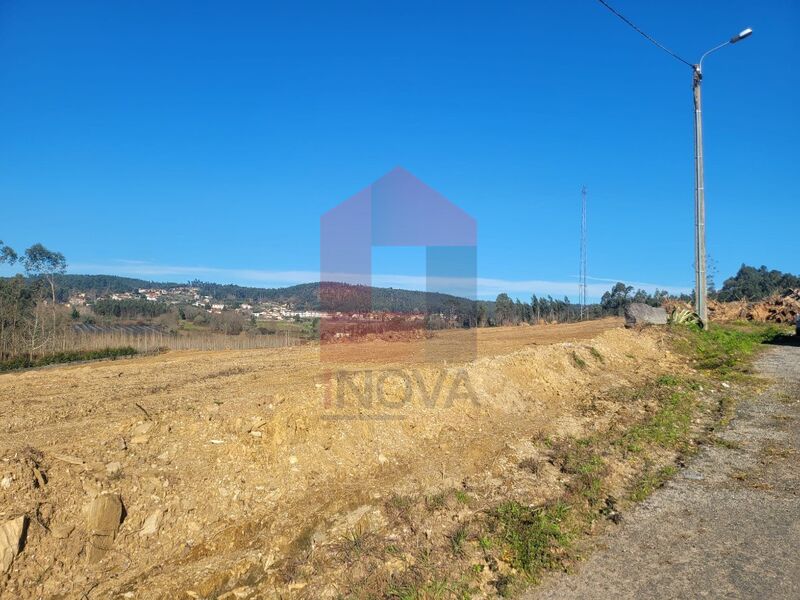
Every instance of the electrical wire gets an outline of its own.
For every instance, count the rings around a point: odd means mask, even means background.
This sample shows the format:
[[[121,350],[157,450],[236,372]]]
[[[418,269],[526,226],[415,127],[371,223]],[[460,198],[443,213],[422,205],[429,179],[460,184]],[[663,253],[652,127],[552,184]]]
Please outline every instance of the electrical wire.
[[[694,65],[663,45],[643,31],[628,19],[603,0],[598,0],[598,2],[608,9],[608,10],[619,18],[633,29],[652,43],[678,60],[691,67],[694,68]]]

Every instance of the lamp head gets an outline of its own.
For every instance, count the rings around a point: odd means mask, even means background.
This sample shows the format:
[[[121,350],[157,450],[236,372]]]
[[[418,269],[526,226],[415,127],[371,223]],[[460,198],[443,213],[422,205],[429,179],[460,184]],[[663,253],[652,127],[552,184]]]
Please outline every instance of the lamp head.
[[[730,44],[734,44],[750,36],[753,32],[751,28],[747,28],[742,31],[730,39]]]

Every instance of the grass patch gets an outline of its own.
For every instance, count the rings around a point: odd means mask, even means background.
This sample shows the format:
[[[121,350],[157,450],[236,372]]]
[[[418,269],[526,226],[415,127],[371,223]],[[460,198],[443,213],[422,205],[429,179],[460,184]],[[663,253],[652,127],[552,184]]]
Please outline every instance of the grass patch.
[[[605,363],[605,360],[603,356],[596,348],[590,346],[589,351],[593,358],[600,363],[603,364]]]
[[[694,386],[690,382],[676,389],[669,389],[678,384],[671,381],[666,384],[666,398],[656,412],[642,423],[633,426],[625,432],[617,442],[630,452],[640,452],[649,446],[656,446],[680,451],[685,449],[690,436],[690,427],[696,404]],[[660,393],[657,388],[655,392]]]
[[[576,351],[571,351],[571,357],[573,362],[578,369],[583,369],[587,368],[587,364],[585,360],[578,355]]]
[[[375,536],[366,530],[358,527],[347,532],[343,537],[339,545],[339,547],[348,563],[355,561],[365,553],[373,551],[376,546]]]
[[[460,503],[468,506],[472,504],[473,499],[466,491],[462,490],[456,490],[454,496],[456,500]]]
[[[680,379],[673,375],[663,375],[658,378],[656,382],[658,385],[665,386],[673,387],[679,385]]]
[[[784,333],[783,329],[775,325],[760,324],[718,325],[712,323],[708,329],[702,330],[695,326],[686,326],[674,327],[673,330],[680,333],[679,349],[695,359],[697,367],[710,372],[717,377],[728,377],[748,374],[745,368],[750,358],[757,352],[761,344],[774,339]]]
[[[456,556],[461,556],[464,554],[464,550],[463,546],[468,536],[468,529],[462,525],[457,528],[450,536],[450,542],[451,552]]]
[[[0,372],[72,362],[102,359],[114,359],[127,356],[132,356],[138,354],[137,350],[131,347],[120,347],[118,348],[107,348],[98,350],[84,351],[71,351],[55,353],[50,355],[35,356],[32,358],[25,356],[21,356],[0,361]]]
[[[564,524],[570,509],[566,503],[558,502],[548,506],[536,508],[528,507],[512,501],[501,504],[493,513],[499,536],[507,551],[507,557],[512,566],[536,580],[543,571],[558,568],[561,564],[571,537]]]
[[[462,583],[453,583],[444,580],[428,582],[422,584],[400,585],[390,588],[385,597],[395,600],[429,600],[462,599],[467,600],[472,597],[468,586]]]
[[[647,470],[637,481],[632,488],[629,498],[636,503],[644,500],[648,497],[657,489],[677,473],[677,467],[669,465],[661,468],[655,471]]]
[[[447,504],[447,500],[449,495],[449,491],[444,491],[439,493],[430,495],[425,498],[425,502],[426,508],[430,511],[435,511],[440,510],[445,508]]]

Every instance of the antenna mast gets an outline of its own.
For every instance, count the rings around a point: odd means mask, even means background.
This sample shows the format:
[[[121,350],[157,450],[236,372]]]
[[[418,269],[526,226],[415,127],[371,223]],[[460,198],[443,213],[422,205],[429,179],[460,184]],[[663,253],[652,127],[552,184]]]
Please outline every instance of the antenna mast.
[[[584,184],[581,191],[582,200],[581,203],[581,223],[580,246],[580,264],[579,287],[580,321],[588,318],[587,309],[587,212],[587,189]]]

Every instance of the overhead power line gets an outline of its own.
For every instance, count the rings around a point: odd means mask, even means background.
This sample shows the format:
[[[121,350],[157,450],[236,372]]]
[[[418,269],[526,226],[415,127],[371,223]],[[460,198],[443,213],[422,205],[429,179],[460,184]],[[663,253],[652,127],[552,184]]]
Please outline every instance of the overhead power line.
[[[598,2],[608,9],[608,10],[619,18],[629,26],[652,43],[678,60],[694,69],[694,65],[677,54],[656,40],[645,32],[603,0],[598,0]]]

